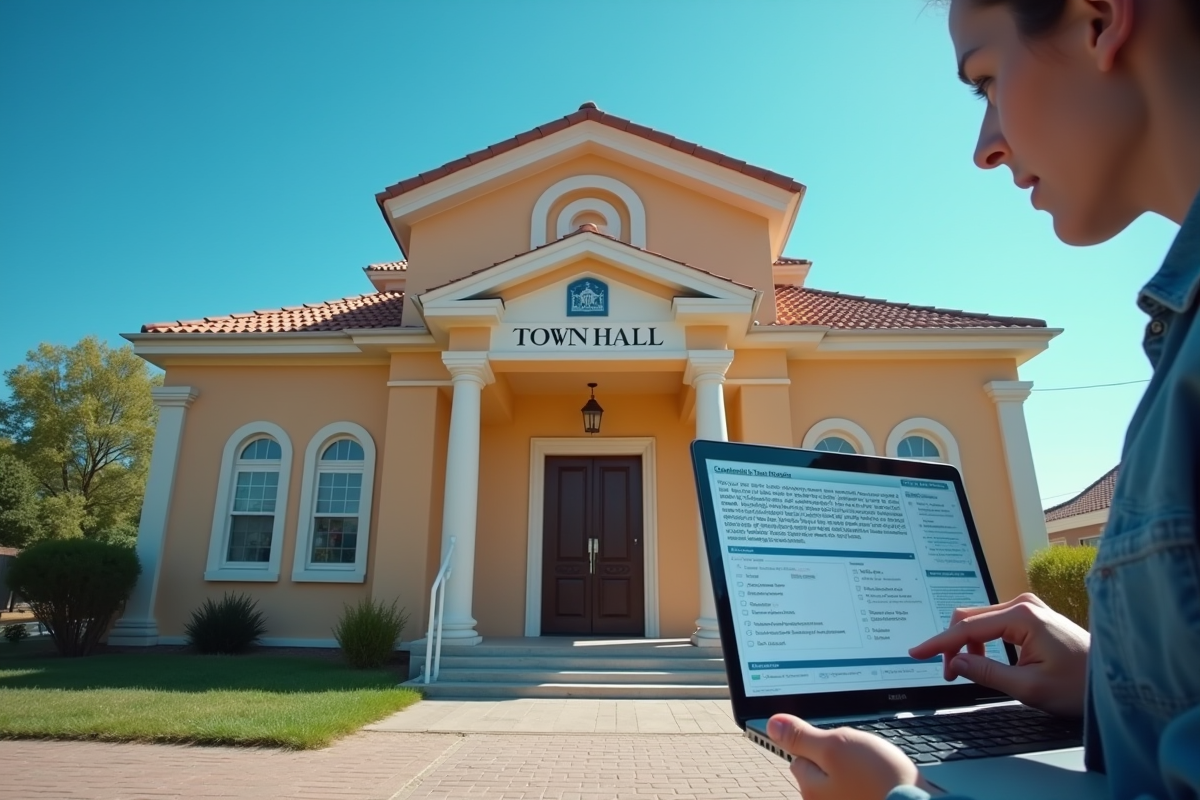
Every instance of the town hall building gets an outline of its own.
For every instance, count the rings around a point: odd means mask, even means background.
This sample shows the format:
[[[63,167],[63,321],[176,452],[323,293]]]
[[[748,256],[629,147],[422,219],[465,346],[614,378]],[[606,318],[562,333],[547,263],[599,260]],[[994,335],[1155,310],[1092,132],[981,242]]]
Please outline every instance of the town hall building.
[[[386,188],[375,199],[405,259],[365,267],[369,291],[337,300],[144,326],[129,338],[137,354],[165,371],[164,386],[153,391],[160,412],[137,546],[144,572],[109,641],[126,645],[181,644],[191,611],[228,591],[251,594],[268,621],[267,645],[328,646],[343,606],[363,598],[396,601],[412,615],[405,641],[425,637],[431,585],[446,561],[445,646],[470,646],[497,637],[679,638],[700,646],[720,645],[687,446],[697,437],[941,461],[961,469],[998,593],[1008,598],[1026,589],[1024,561],[1048,542],[1022,406],[1032,386],[1017,371],[1059,332],[1039,320],[972,313],[853,296],[806,287],[810,262],[782,256],[806,190],[795,180],[584,105],[578,111]]]

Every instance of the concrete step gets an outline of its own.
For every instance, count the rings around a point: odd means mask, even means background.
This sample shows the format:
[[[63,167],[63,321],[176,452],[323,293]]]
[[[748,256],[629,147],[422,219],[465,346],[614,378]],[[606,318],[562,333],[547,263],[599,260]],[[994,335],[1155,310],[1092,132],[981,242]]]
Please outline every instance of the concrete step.
[[[512,644],[492,644],[486,640],[483,644],[475,646],[454,646],[443,643],[442,652],[443,659],[456,655],[486,655],[490,657],[602,658],[617,657],[634,657],[679,660],[701,660],[722,659],[721,648],[704,648],[687,645],[667,645],[661,646],[638,644],[557,646]],[[425,658],[425,640],[401,644],[400,649],[409,651],[413,658]]]
[[[403,685],[422,690],[427,698],[462,699],[524,698],[633,699],[727,699],[729,695],[727,686],[690,684],[550,683],[462,682],[440,681],[429,685],[421,684],[418,678]]]
[[[443,652],[441,662],[442,669],[553,669],[679,671],[710,671],[724,673],[725,668],[723,659],[633,657],[564,656],[547,654],[535,656],[493,656],[488,654],[468,655]],[[423,666],[425,657],[423,653],[414,653],[410,658]]]
[[[449,668],[443,662],[439,675],[439,682],[473,683],[534,684],[555,684],[686,685],[727,686],[725,671],[609,670],[534,669],[467,669]]]

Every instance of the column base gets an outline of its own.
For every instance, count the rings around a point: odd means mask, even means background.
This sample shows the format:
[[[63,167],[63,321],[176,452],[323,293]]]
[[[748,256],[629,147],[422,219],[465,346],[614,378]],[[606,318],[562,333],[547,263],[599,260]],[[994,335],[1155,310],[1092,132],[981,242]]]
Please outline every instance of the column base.
[[[132,619],[122,618],[116,622],[108,635],[107,644],[117,646],[154,646],[158,644],[159,635],[155,619]]]
[[[713,647],[720,648],[721,644],[719,628],[716,620],[702,617],[696,621],[697,629],[690,638],[692,645],[698,647]]]
[[[455,636],[449,631],[443,631],[442,644],[443,649],[450,647],[470,646],[474,646],[482,643],[483,637],[474,631],[454,632],[460,634],[469,634],[465,636],[461,635]],[[431,642],[433,641],[433,637],[427,632],[425,637],[418,640],[414,640],[411,644],[415,647],[419,645],[422,650]]]

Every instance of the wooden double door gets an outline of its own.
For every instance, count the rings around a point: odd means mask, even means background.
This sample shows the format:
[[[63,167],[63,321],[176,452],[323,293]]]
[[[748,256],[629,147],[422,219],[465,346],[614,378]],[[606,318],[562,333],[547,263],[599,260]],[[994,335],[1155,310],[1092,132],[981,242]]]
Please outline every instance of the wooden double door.
[[[640,456],[612,457],[547,457],[545,464],[541,633],[545,635],[599,635],[644,636],[644,562],[642,468]]]

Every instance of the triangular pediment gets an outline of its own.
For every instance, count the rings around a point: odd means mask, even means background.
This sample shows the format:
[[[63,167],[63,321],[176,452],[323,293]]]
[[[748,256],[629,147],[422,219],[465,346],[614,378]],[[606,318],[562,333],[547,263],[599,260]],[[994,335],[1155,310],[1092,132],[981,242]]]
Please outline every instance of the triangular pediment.
[[[655,324],[660,341],[670,331],[671,342],[682,348],[683,328],[689,324],[721,324],[744,330],[749,326],[761,294],[756,290],[597,233],[580,232],[423,293],[417,300],[429,330],[440,337],[454,327],[497,327],[512,333],[501,340],[523,341],[519,328],[573,328],[581,332],[563,335],[579,337],[598,328],[626,329],[625,337],[646,339],[646,325]]]

